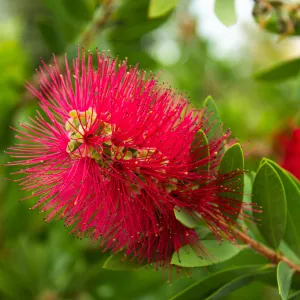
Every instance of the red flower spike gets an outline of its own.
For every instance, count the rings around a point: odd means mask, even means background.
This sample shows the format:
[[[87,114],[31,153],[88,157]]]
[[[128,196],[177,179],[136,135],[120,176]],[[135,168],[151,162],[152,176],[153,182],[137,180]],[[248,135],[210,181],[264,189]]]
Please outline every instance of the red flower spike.
[[[293,130],[293,131],[290,138],[286,141],[284,149],[282,163],[282,167],[284,168],[291,173],[300,180],[300,128],[297,128]]]
[[[40,113],[28,123],[21,124],[21,129],[16,129],[20,142],[10,149],[9,154],[17,160],[8,164],[27,167],[17,173],[24,174],[20,182],[23,189],[30,191],[40,199],[33,208],[39,207],[44,211],[51,211],[45,220],[49,221],[56,216],[65,219],[66,226],[73,225],[73,231],[80,236],[89,236],[100,242],[104,250],[115,252],[125,249],[126,254],[135,258],[141,263],[156,263],[164,266],[168,265],[174,251],[187,244],[195,245],[199,242],[195,231],[184,226],[174,216],[175,205],[204,219],[216,235],[232,237],[221,221],[234,225],[240,206],[235,200],[222,197],[222,193],[234,190],[239,183],[236,179],[240,172],[222,175],[216,175],[225,140],[229,135],[229,131],[222,137],[217,136],[209,140],[208,150],[196,136],[200,129],[206,134],[213,125],[209,125],[207,115],[204,110],[193,109],[182,95],[177,95],[157,82],[156,78],[141,71],[136,67],[128,68],[125,61],[120,63],[104,54],[96,53],[95,57],[89,52],[86,58],[83,50],[73,62],[73,69],[65,60],[66,73],[62,74],[55,59],[53,66],[47,66],[44,62],[38,73],[40,80],[40,91],[28,84],[28,88],[38,100],[44,114]],[[209,173],[206,167],[209,163],[210,168]],[[96,58],[97,68],[93,66]]]

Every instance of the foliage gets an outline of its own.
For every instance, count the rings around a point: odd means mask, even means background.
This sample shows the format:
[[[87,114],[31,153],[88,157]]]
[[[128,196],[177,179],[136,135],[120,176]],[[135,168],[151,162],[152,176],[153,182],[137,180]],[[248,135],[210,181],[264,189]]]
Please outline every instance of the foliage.
[[[285,126],[288,119],[296,119],[299,108],[300,89],[298,84],[299,58],[286,60],[286,55],[275,55],[278,43],[273,41],[272,37],[289,40],[290,36],[299,37],[299,3],[289,7],[282,1],[259,0],[254,4],[253,18],[257,25],[256,32],[244,31],[248,48],[253,47],[254,56],[244,48],[241,62],[219,58],[214,55],[209,40],[196,32],[195,22],[189,12],[191,3],[177,0],[102,1],[90,0],[75,1],[65,0],[52,1],[48,0],[27,2],[2,0],[10,9],[6,12],[11,23],[2,23],[3,30],[0,36],[0,105],[0,146],[2,151],[15,142],[14,132],[8,128],[36,115],[37,106],[34,99],[27,97],[23,86],[25,80],[34,81],[32,75],[41,55],[47,64],[52,52],[57,54],[76,53],[78,44],[91,32],[86,47],[93,49],[97,46],[103,50],[111,50],[111,55],[127,58],[130,64],[138,63],[142,68],[156,71],[163,68],[160,80],[168,82],[180,91],[187,91],[194,105],[205,108],[210,116],[210,132],[198,131],[198,137],[209,154],[207,139],[225,133],[218,128],[231,128],[234,136],[239,138],[239,144],[235,139],[226,146],[218,174],[239,170],[239,186],[227,196],[236,200],[238,211],[245,207],[250,208],[240,213],[239,219],[250,217],[250,222],[239,221],[239,225],[231,230],[245,231],[251,239],[275,253],[279,258],[283,256],[299,268],[300,261],[300,182],[280,166],[280,159],[274,148],[273,134],[277,129]],[[0,299],[230,299],[298,299],[300,292],[300,273],[284,262],[273,260],[252,250],[246,242],[237,239],[232,243],[225,235],[218,239],[209,231],[208,224],[199,221],[192,212],[174,208],[175,217],[185,226],[196,230],[203,248],[185,246],[173,254],[171,271],[161,270],[159,265],[141,265],[120,253],[111,256],[101,251],[99,243],[94,244],[90,239],[77,240],[64,229],[60,221],[47,224],[41,220],[43,215],[32,212],[28,209],[33,203],[18,201],[28,196],[27,191],[16,189],[16,183],[9,180],[1,180],[0,188]],[[227,27],[236,23],[235,0],[215,0],[214,12]],[[273,67],[252,75],[252,71],[263,60],[269,60]],[[10,172],[19,170],[1,167],[1,178],[10,178]],[[164,56],[159,49],[162,44],[171,45]],[[9,160],[8,155],[3,152],[0,156],[3,164]],[[176,52],[179,56],[171,63],[165,63]],[[244,167],[253,171],[243,173]],[[169,275],[172,284],[166,283]]]

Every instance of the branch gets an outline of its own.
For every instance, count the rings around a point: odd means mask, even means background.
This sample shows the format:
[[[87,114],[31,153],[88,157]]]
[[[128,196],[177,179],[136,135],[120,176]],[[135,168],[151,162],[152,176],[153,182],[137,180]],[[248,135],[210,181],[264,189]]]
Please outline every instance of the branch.
[[[236,238],[249,246],[254,250],[272,262],[272,263],[277,264],[281,261],[285,262],[288,266],[296,272],[300,273],[300,266],[296,264],[292,261],[280,253],[276,252],[275,251],[256,241],[251,238],[246,234],[237,229],[233,229],[233,233]]]

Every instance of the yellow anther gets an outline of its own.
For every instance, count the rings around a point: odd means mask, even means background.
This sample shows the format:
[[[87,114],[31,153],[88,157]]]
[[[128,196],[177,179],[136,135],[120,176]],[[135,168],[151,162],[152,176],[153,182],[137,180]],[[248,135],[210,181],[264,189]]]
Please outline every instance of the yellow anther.
[[[69,112],[69,116],[73,118],[77,118],[78,116],[78,112],[76,110],[72,110]]]
[[[76,145],[76,141],[72,140],[70,141],[69,142],[66,148],[66,152],[69,153],[70,153],[75,149]]]
[[[127,151],[125,156],[123,158],[124,160],[128,160],[132,159],[133,155],[131,151]]]

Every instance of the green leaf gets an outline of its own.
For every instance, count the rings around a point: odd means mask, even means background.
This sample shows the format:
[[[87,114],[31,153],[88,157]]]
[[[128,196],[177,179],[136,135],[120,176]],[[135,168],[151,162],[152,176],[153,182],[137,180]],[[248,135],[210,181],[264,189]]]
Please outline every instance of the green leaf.
[[[299,189],[300,187],[300,180],[297,178],[291,173],[285,170],[293,181],[297,186]]]
[[[90,0],[62,0],[62,2],[64,6],[66,11],[74,20],[79,21],[88,21],[92,19],[93,15],[93,11],[95,7],[95,2]]]
[[[114,15],[114,25],[111,29],[108,38],[112,51],[122,59],[128,57],[128,64],[135,65],[137,62],[143,68],[154,69],[157,63],[147,52],[144,44],[143,37],[150,32],[160,26],[168,19],[170,14],[162,17],[149,20],[148,16],[149,0],[141,0],[137,1],[127,0],[122,0],[117,10]]]
[[[235,279],[240,276],[244,276],[247,274],[256,274],[263,268],[259,264],[254,266],[248,266],[236,267],[222,270],[199,280],[183,290],[179,293],[172,297],[170,300],[177,299],[182,299],[187,300],[185,299],[193,300],[206,299],[215,293],[219,289],[220,289],[231,281]]]
[[[217,107],[215,103],[215,102],[211,96],[208,96],[205,100],[203,104],[203,106],[206,110],[206,113],[209,118],[208,121],[208,126],[211,126],[211,129],[206,134],[209,141],[212,137],[221,135],[222,133],[222,125],[223,127],[221,120],[219,116]]]
[[[210,153],[209,152],[209,143],[206,135],[202,129],[200,129],[196,134],[192,143],[191,152],[196,151],[197,155],[197,159],[196,157],[195,160],[199,161],[204,159],[205,160],[209,157]],[[199,167],[194,171],[200,174],[207,173],[209,170],[210,165],[209,160],[204,166],[200,167]],[[197,149],[194,147],[199,147],[202,149]]]
[[[103,267],[104,269],[115,270],[137,270],[143,265],[139,265],[135,260],[130,260],[123,254],[125,253],[118,253],[113,255],[112,255],[104,262]]]
[[[174,209],[174,213],[177,220],[185,226],[189,228],[195,228],[197,225],[196,219],[190,214],[183,209],[177,206]]]
[[[263,159],[266,161],[275,169],[281,180],[283,184],[285,190],[287,207],[287,221],[285,233],[284,238],[283,238],[296,255],[300,258],[300,220],[299,216],[300,212],[300,190],[296,184],[292,179],[287,172],[274,162],[268,159]]]
[[[204,298],[207,300],[212,300],[223,299],[232,292],[246,285],[255,280],[257,280],[257,277],[259,277],[271,272],[273,271],[267,268],[269,267],[262,267],[260,271],[256,272],[252,272],[248,274],[240,276],[230,281],[226,284],[221,287],[214,292],[208,297]]]
[[[293,293],[288,297],[288,300],[300,300],[300,291],[297,291]]]
[[[205,240],[201,242],[201,246],[204,249],[201,254],[202,255],[207,257],[202,257],[193,250],[190,245],[184,246],[177,251],[179,252],[174,252],[172,257],[171,264],[177,265],[183,267],[201,267],[210,265],[225,261],[231,258],[239,253],[243,248],[242,246],[238,246],[226,241],[221,244],[216,240]]]
[[[218,173],[223,174],[230,173],[234,171],[242,171],[244,168],[244,158],[242,149],[240,144],[236,143],[229,147],[224,154],[221,161]],[[223,196],[227,198],[234,199],[240,202],[239,209],[237,209],[236,213],[232,218],[236,219],[240,212],[242,204],[244,192],[244,175],[243,173],[235,177],[238,181],[237,180],[238,186],[235,188],[235,192],[230,192],[222,193],[222,197]],[[230,182],[227,184],[231,184]]]
[[[256,173],[252,171],[244,174],[244,189],[243,202],[246,203],[251,203],[252,201],[252,192],[253,184],[256,174]],[[264,243],[265,241],[261,235],[261,234],[258,229],[256,223],[239,220],[239,222],[243,224],[244,226],[248,228],[248,235],[255,239],[257,241]],[[253,213],[251,209],[247,210],[246,209],[244,213],[252,217]]]
[[[256,80],[271,81],[282,81],[298,75],[300,70],[300,58],[296,58],[279,64],[268,69],[255,74],[254,76]]]
[[[265,239],[273,248],[277,249],[284,235],[286,225],[287,213],[285,191],[281,179],[273,167],[268,162],[264,162],[259,168],[253,184],[253,194],[252,201],[262,207],[262,213],[254,212],[253,214],[257,219],[259,223],[258,228]]]
[[[64,43],[60,34],[55,27],[52,19],[47,17],[41,17],[41,18],[37,20],[37,26],[42,36],[42,37],[50,51],[58,54],[63,52],[65,48],[65,43]]]
[[[229,26],[235,24],[237,20],[237,18],[235,10],[235,0],[215,0],[215,7],[214,9],[216,14],[219,19],[224,25]]]
[[[280,253],[281,253],[286,257],[292,261],[297,264],[300,264],[300,260],[299,258],[284,240],[280,243],[279,249]]]
[[[277,278],[279,293],[281,296],[282,300],[287,300],[288,298],[289,291],[291,286],[292,277],[294,272],[287,264],[281,261],[278,265],[277,268]]]
[[[243,202],[250,203],[251,203],[251,198],[252,188],[254,180],[255,177],[252,178],[250,174],[249,176],[249,173],[245,173],[244,176],[244,189]]]
[[[175,8],[179,0],[151,0],[149,5],[148,16],[150,18],[155,18],[163,16],[171,10]]]

